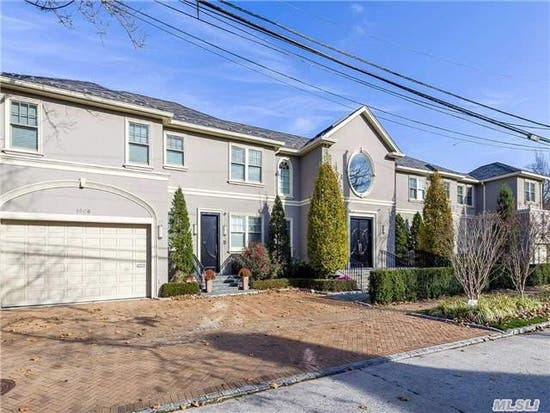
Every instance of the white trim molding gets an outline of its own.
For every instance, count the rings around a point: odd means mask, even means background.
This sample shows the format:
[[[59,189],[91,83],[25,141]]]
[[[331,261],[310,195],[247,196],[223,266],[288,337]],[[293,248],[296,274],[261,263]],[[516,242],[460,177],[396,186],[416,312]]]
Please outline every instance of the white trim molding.
[[[80,172],[104,175],[132,177],[133,178],[168,181],[169,175],[165,173],[151,171],[146,173],[142,171],[118,167],[100,165],[45,158],[32,158],[6,154],[0,156],[0,164],[47,169],[62,170],[76,172]]]

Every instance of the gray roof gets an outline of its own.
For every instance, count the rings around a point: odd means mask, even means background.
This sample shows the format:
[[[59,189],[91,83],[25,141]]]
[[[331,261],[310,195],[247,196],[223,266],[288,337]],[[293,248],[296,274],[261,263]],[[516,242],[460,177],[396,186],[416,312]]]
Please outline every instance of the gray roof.
[[[470,172],[470,175],[477,179],[482,180],[488,179],[508,174],[522,171],[521,169],[505,164],[499,162],[495,162],[477,168]]]
[[[400,166],[422,170],[429,172],[432,172],[436,170],[440,172],[449,173],[463,176],[467,178],[472,178],[472,176],[443,167],[421,160],[413,158],[408,156],[405,156],[396,160],[396,165]]]
[[[2,76],[13,79],[87,94],[93,96],[122,102],[174,113],[174,119],[202,126],[216,128],[232,132],[285,142],[285,147],[299,149],[311,139],[299,136],[220,119],[192,109],[175,102],[163,100],[130,92],[111,90],[93,82],[65,79],[34,76],[2,72]]]

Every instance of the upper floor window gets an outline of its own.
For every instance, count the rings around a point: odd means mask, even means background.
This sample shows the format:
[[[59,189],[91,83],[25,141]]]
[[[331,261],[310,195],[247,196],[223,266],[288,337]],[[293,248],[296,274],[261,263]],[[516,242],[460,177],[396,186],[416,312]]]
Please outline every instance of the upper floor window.
[[[146,124],[142,124],[134,122],[128,122],[128,163],[149,165],[150,160],[149,157],[149,126]]]
[[[524,182],[525,202],[535,202],[536,185],[535,182],[526,181]]]
[[[184,139],[182,136],[171,134],[166,134],[165,149],[165,164],[169,166],[182,167],[185,165],[184,148]]]
[[[279,162],[278,172],[279,192],[280,195],[288,196],[292,196],[292,167],[289,159],[284,159]]]
[[[230,249],[233,251],[238,251],[243,249],[250,244],[256,242],[262,242],[262,221],[261,217],[256,216],[236,215],[232,215],[230,221]]]
[[[447,199],[450,199],[450,182],[448,181],[444,181],[444,189]]]
[[[39,148],[39,136],[38,113],[38,106],[35,104],[16,101],[11,101],[10,116],[11,137],[10,146],[12,148],[38,152]]]
[[[426,182],[425,178],[421,177],[409,177],[409,200],[423,200],[425,195],[425,190]]]
[[[473,187],[469,186],[459,185],[457,185],[457,204],[462,205],[472,206],[473,204]]]
[[[231,155],[230,178],[232,180],[247,182],[260,183],[262,182],[262,151],[250,148],[240,147],[242,146],[231,145]]]

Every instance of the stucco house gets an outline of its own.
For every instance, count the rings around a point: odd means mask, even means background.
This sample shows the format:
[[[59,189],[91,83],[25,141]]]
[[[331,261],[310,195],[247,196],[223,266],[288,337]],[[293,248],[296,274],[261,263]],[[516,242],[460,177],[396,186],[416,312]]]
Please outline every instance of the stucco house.
[[[320,162],[329,155],[340,174],[349,221],[351,262],[368,267],[385,267],[394,249],[394,219],[397,211],[409,220],[415,212],[421,210],[428,178],[437,168],[444,178],[455,215],[494,209],[499,186],[505,182],[513,189],[518,209],[541,209],[541,175],[498,163],[486,165],[465,174],[405,156],[371,112],[363,106],[310,139],[215,118],[176,103],[123,91],[111,90],[90,82],[3,73],[0,79],[1,90],[0,141],[0,242],[1,306],[13,306],[156,296],[159,288],[168,278],[167,222],[172,195],[181,186],[189,209],[196,256],[204,266],[219,271],[227,257],[242,250],[250,241],[265,241],[270,209],[277,193],[282,197],[290,229],[293,257],[307,260],[306,241],[309,202]]]

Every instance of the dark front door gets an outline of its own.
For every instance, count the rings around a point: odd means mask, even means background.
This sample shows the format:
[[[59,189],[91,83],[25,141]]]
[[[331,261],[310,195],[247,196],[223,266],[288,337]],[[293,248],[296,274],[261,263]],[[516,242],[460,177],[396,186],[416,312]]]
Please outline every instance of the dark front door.
[[[201,242],[201,263],[205,269],[211,269],[217,272],[219,271],[218,265],[219,261],[219,214],[202,213],[201,216],[201,226],[200,230]]]
[[[350,262],[352,266],[372,267],[373,263],[372,256],[372,218],[366,218],[350,217]]]

